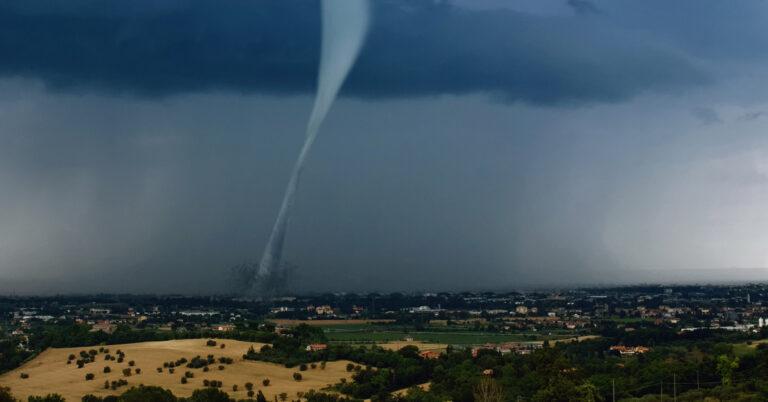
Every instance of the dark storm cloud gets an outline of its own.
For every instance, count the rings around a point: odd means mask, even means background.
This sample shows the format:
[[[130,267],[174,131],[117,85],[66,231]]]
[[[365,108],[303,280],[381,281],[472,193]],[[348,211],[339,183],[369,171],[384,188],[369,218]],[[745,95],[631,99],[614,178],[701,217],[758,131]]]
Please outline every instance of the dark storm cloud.
[[[567,5],[571,7],[576,13],[581,14],[600,14],[600,9],[595,6],[592,2],[585,0],[567,0]]]
[[[70,91],[77,90],[113,91],[152,96],[216,89],[275,94],[309,93],[314,89],[319,49],[319,13],[317,1],[280,1],[178,2],[107,2],[91,0],[77,0],[64,3],[55,1],[17,1],[0,4],[0,75],[40,78],[51,88]],[[617,29],[607,32],[596,24],[576,18],[539,16],[511,10],[475,10],[427,1],[375,1],[374,21],[366,46],[345,87],[345,94],[365,98],[406,97],[485,92],[505,101],[522,101],[547,104],[622,100],[647,90],[672,90],[706,82],[707,76],[682,55],[642,43]],[[586,1],[570,1],[577,10],[597,9]]]

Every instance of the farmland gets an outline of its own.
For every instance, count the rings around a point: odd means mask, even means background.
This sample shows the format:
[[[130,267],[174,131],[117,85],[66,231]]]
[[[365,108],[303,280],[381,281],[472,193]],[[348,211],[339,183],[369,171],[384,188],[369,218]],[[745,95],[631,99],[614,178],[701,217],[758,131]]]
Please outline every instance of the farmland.
[[[280,365],[263,362],[242,360],[242,356],[251,346],[258,350],[263,344],[220,339],[215,347],[206,346],[206,339],[192,339],[115,345],[108,346],[109,353],[114,356],[119,348],[125,355],[123,363],[105,360],[106,352],[100,352],[95,357],[95,362],[86,364],[80,369],[74,362],[67,364],[69,354],[79,356],[79,352],[93,348],[49,348],[33,360],[18,368],[0,376],[0,384],[10,387],[15,396],[24,398],[49,392],[59,393],[68,400],[79,400],[84,394],[92,394],[97,396],[118,395],[134,384],[154,385],[170,389],[177,397],[190,396],[195,389],[204,387],[204,380],[222,381],[222,388],[231,396],[238,399],[247,397],[245,383],[254,383],[254,391],[261,390],[270,401],[283,392],[294,398],[297,392],[305,392],[311,389],[319,390],[340,380],[351,377],[345,368],[347,361],[328,362],[324,370],[319,367],[301,372],[303,378],[300,382],[293,379],[293,374],[299,371],[298,367],[290,369]],[[208,370],[187,368],[186,364],[176,367],[172,375],[163,363],[184,358],[190,360],[196,356],[205,357],[212,353],[217,358],[232,358],[232,364],[219,364],[218,360]],[[104,383],[122,379],[127,380],[128,385],[115,389],[105,389]],[[188,370],[193,376],[183,385],[181,379]],[[126,377],[123,373],[123,369],[131,369],[131,375]],[[94,380],[85,380],[88,373],[94,374]],[[269,386],[262,386],[263,379],[269,379]],[[110,373],[103,373],[106,366],[110,367]],[[238,391],[233,391],[233,385],[238,385]],[[29,378],[21,378],[22,372]],[[134,366],[128,365],[133,360]],[[221,343],[226,344],[222,350]]]

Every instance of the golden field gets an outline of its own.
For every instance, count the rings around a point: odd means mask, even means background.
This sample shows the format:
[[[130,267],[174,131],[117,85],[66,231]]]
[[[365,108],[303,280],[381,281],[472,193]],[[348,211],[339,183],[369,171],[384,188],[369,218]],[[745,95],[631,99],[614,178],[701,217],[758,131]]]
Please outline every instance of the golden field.
[[[74,361],[67,365],[68,355],[75,354],[78,360],[80,350],[100,349],[98,347],[50,348],[31,361],[16,369],[0,376],[0,385],[10,387],[15,397],[25,399],[31,395],[42,395],[53,392],[61,394],[69,401],[79,401],[83,395],[90,394],[100,396],[117,395],[132,387],[140,384],[158,386],[169,389],[178,397],[189,397],[195,389],[204,388],[203,379],[222,381],[222,389],[235,399],[248,398],[244,383],[249,382],[254,384],[254,392],[261,390],[269,400],[274,400],[274,396],[286,391],[289,398],[296,398],[297,392],[305,392],[311,389],[318,390],[352,376],[346,370],[347,361],[328,362],[323,371],[318,364],[316,369],[308,369],[302,372],[303,381],[295,381],[292,374],[299,371],[299,367],[289,368],[275,364],[245,360],[241,357],[252,345],[257,352],[264,344],[220,339],[215,347],[206,346],[206,339],[190,339],[105,346],[114,357],[118,348],[126,354],[123,363],[105,360],[105,353],[98,353],[94,362],[78,368]],[[187,368],[186,363],[176,368],[172,375],[166,367],[161,373],[156,372],[158,367],[163,367],[164,362],[175,361],[183,357],[189,360],[199,355],[203,358],[211,353],[215,358],[228,357],[234,360],[232,365],[223,364],[225,370],[218,370],[219,362],[209,366],[210,371],[204,373],[202,368],[196,369]],[[125,378],[129,384],[116,390],[104,389],[104,382],[116,380]],[[129,367],[128,361],[134,361],[135,365],[131,369],[140,368],[142,373],[124,377],[122,370]],[[194,377],[188,379],[188,384],[182,384],[181,379],[186,371],[194,372]],[[88,381],[84,380],[87,373],[94,373],[95,379]],[[105,366],[110,366],[111,373],[102,373]],[[263,386],[262,382],[267,377],[270,381],[269,386]],[[29,378],[21,379],[21,373],[29,374]],[[238,391],[233,391],[233,385],[238,385]],[[223,342],[226,348],[219,348]]]

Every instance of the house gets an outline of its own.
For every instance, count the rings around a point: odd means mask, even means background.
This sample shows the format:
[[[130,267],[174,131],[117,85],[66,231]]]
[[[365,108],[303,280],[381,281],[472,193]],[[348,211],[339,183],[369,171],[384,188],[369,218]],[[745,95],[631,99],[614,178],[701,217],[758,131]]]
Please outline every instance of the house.
[[[431,351],[426,351],[419,353],[419,357],[423,359],[434,359],[439,358],[439,354]]]
[[[324,306],[319,306],[315,308],[316,314],[319,315],[333,315],[334,313],[332,308],[328,305],[322,305]]]
[[[235,329],[235,325],[227,324],[222,324],[224,325],[219,325],[215,327],[215,330],[224,332],[231,331]]]
[[[110,334],[115,331],[115,330],[117,326],[113,324],[111,324],[109,320],[99,320],[98,322],[92,325],[92,327],[89,332],[95,332],[102,331],[108,334]]]
[[[325,344],[310,344],[306,346],[306,351],[312,351],[314,352],[327,349],[327,345]]]
[[[649,348],[642,346],[633,347],[619,346],[611,346],[610,349],[612,351],[618,351],[621,356],[631,356],[637,354],[643,354],[651,350]]]

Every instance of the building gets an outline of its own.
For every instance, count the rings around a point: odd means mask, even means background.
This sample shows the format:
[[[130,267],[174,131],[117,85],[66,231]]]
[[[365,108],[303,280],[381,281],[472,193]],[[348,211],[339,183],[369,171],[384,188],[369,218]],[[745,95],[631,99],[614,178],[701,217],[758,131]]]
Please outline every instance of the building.
[[[423,359],[434,359],[439,358],[439,354],[431,351],[424,351],[420,353],[419,352],[419,357]]]
[[[90,332],[95,332],[102,331],[108,334],[110,334],[115,331],[115,330],[117,326],[113,324],[108,320],[99,320],[97,323],[93,324],[91,330],[90,328]]]
[[[328,349],[326,344],[310,344],[306,346],[306,351],[312,351],[314,352],[324,350]]]

